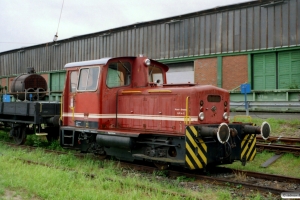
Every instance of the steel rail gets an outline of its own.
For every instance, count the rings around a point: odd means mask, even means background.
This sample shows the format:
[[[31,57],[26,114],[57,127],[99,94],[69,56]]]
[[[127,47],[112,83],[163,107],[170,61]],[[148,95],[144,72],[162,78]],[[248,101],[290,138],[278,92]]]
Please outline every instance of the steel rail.
[[[233,169],[225,167],[218,167],[216,168],[221,170],[219,171],[223,171],[236,174],[242,174],[249,177],[259,178],[268,180],[273,181],[287,182],[292,183],[300,184],[300,178],[296,178],[287,176],[276,175],[272,174],[261,173],[259,172],[247,171],[235,169]]]
[[[281,151],[286,152],[296,152],[300,153],[300,146],[294,145],[278,144],[272,144],[274,143],[269,144],[257,142],[256,144],[256,148],[257,147],[265,149]]]
[[[276,148],[282,150],[280,149],[285,150],[300,150],[300,146],[296,145],[291,145],[281,144],[267,143],[263,143],[257,142],[256,145],[258,146],[265,147]]]
[[[282,142],[288,144],[294,144],[299,143],[300,145],[300,138],[290,137],[284,137],[278,136],[280,137],[272,136],[271,136],[266,140],[263,139],[262,136],[258,135],[256,137],[257,141],[262,141],[274,143],[272,142]]]
[[[271,143],[267,144],[268,143],[263,143],[257,142],[256,144],[256,148],[259,150],[266,150],[278,153],[291,153],[297,156],[299,156],[300,154],[300,146],[294,145],[289,145],[275,144]]]

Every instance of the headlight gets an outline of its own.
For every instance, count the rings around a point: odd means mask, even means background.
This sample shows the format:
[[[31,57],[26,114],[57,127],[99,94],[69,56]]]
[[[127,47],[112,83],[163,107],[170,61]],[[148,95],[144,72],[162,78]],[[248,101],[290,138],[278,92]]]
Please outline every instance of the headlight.
[[[201,112],[199,114],[199,118],[202,122],[204,119],[204,114],[205,113]]]
[[[145,59],[144,62],[146,66],[149,66],[151,63],[150,59]]]
[[[228,115],[226,111],[223,115],[223,119],[228,120]]]

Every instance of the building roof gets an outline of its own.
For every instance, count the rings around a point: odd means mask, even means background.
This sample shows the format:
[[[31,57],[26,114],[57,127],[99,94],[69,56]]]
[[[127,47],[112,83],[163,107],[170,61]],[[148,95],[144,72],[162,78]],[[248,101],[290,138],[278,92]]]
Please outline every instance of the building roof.
[[[0,55],[3,54],[10,52],[16,51],[20,51],[20,49],[30,49],[34,48],[43,47],[46,45],[51,46],[49,45],[54,45],[58,43],[62,43],[74,40],[78,40],[86,38],[94,37],[99,36],[106,36],[118,31],[126,29],[133,29],[139,27],[148,26],[152,24],[169,23],[173,23],[183,19],[189,18],[191,17],[204,15],[219,12],[236,9],[236,8],[240,8],[252,6],[259,4],[264,4],[285,1],[283,0],[272,1],[270,0],[257,0],[253,1],[248,1],[241,3],[234,4],[218,7],[213,8],[195,12],[182,15],[174,16],[166,18],[150,21],[137,23],[111,29],[87,34],[75,36],[65,39],[60,40],[53,42],[44,43],[36,45],[25,47],[23,47],[3,52],[0,52]]]

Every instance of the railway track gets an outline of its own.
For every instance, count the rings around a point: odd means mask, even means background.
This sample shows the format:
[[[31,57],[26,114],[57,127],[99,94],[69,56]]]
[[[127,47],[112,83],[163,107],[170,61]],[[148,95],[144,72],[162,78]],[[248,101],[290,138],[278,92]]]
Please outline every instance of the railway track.
[[[168,170],[168,175],[171,177],[178,177],[183,176],[191,178],[195,178],[195,181],[208,181],[212,183],[220,185],[225,186],[231,185],[235,187],[237,186],[239,187],[243,186],[243,187],[264,192],[269,192],[277,195],[283,192],[294,192],[295,190],[284,189],[286,184],[295,184],[294,187],[296,187],[297,191],[300,191],[300,179],[298,178],[275,175],[247,171],[239,170],[235,170],[227,168],[215,168],[220,170],[216,175],[209,176],[200,174],[195,174],[198,172],[187,172]],[[124,167],[129,167],[138,171],[146,171],[152,173],[158,169],[156,168],[142,165],[138,165],[130,163],[123,163],[122,161],[121,166]],[[270,181],[275,183],[275,185],[270,183],[267,187],[266,184],[262,184],[266,181]],[[237,176],[242,176],[245,181],[238,180]],[[220,176],[220,171],[222,172]]]
[[[256,147],[259,152],[263,151],[264,150],[275,152],[276,154],[287,153],[291,153],[295,155],[296,156],[300,156],[300,146],[293,145],[289,145],[273,144],[260,143],[256,143]]]
[[[276,154],[287,153],[291,153],[295,155],[296,156],[300,156],[300,138],[282,137],[269,137],[265,142],[261,136],[256,136],[257,140],[256,147],[259,152],[263,151],[264,150],[275,152]]]
[[[280,137],[272,136],[268,136],[270,137],[266,140],[265,140],[259,135],[256,136],[257,141],[261,142],[272,143],[282,143],[286,144],[293,145],[299,144],[300,146],[300,138],[290,137],[284,137],[278,136]]]
[[[271,193],[275,195],[279,195],[283,192],[300,192],[300,179],[291,177],[275,175],[247,171],[239,170],[234,170],[227,168],[222,167],[218,167],[215,172],[210,172],[210,176],[206,174],[201,171],[183,171],[182,169],[176,170],[167,170],[168,177],[172,178],[177,177],[185,177],[194,179],[195,184],[199,184],[199,182],[208,182],[212,184],[226,187],[241,188],[247,188],[251,190],[260,191],[264,193]],[[159,169],[155,167],[142,165],[138,164],[123,162],[117,162],[116,164],[120,165],[122,168],[133,169],[137,171],[146,172],[152,174]],[[10,146],[32,150],[36,149],[35,147],[21,146],[16,145],[11,143],[4,143]],[[66,154],[66,152],[54,151],[45,149],[45,153]],[[46,165],[32,161],[26,160],[22,160],[26,163],[31,164]],[[94,174],[84,173],[85,176],[93,178],[96,176]],[[76,157],[84,157],[84,154],[75,154]]]

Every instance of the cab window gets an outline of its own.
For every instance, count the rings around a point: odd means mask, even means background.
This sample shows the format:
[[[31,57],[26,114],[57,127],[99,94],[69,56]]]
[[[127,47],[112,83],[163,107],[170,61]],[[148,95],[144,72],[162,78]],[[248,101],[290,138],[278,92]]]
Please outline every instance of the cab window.
[[[91,67],[87,68],[83,68],[80,70],[78,86],[77,90],[80,91],[93,91],[97,90],[98,83],[99,71],[100,71],[99,67]]]
[[[73,92],[71,93],[76,92],[77,85],[78,81],[78,71],[72,71],[70,74],[70,91]]]
[[[157,83],[157,85],[159,85],[163,84],[164,80],[163,82],[163,75],[162,70],[161,68],[154,65],[150,65],[148,68],[148,76],[149,82]]]
[[[129,62],[125,62],[119,61],[118,62],[114,62],[109,64],[108,69],[106,80],[106,84],[109,88],[130,85],[131,81],[131,65]]]

